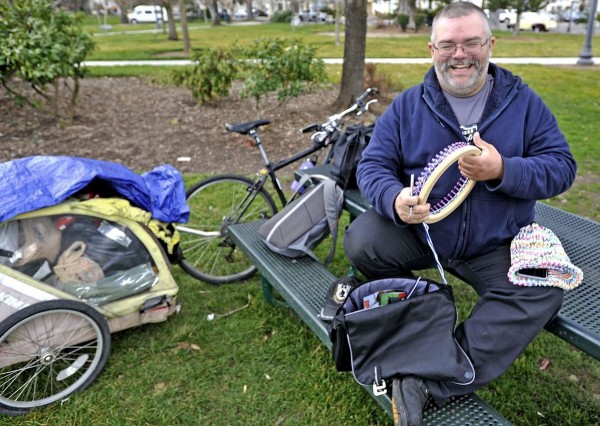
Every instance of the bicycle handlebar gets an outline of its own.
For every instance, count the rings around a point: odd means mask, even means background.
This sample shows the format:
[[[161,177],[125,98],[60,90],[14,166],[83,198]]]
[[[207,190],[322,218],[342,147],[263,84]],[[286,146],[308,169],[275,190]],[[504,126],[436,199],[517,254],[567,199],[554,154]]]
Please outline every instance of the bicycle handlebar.
[[[318,131],[320,128],[320,124],[314,123],[316,124],[312,124],[300,130],[301,133],[307,133],[315,131]]]
[[[378,89],[373,87],[374,88],[367,88],[365,92],[356,99],[352,106],[341,112],[330,116],[326,122],[322,124],[314,123],[300,130],[301,133],[305,133],[316,132],[312,139],[316,142],[322,142],[328,134],[333,132],[337,127],[337,121],[344,117],[346,115],[358,109],[357,115],[360,115],[368,110],[370,104],[378,100],[372,100],[365,103],[365,101],[368,97],[378,93]]]
[[[345,110],[337,114],[335,114],[328,119],[327,123],[323,124],[323,128],[324,127],[329,124],[335,124],[335,122],[342,118],[346,115],[358,109],[359,109],[357,115],[360,115],[368,110],[368,106],[372,101],[365,103],[365,101],[368,97],[377,93],[379,89],[375,88],[369,88],[362,94],[357,98],[352,106]]]
[[[366,106],[364,102],[368,96],[374,95],[378,93],[378,89],[376,88],[368,88],[360,97],[356,99],[355,104],[359,105],[361,107]]]
[[[302,133],[307,133],[313,131],[317,131],[311,136],[311,140],[318,145],[327,145],[329,137],[339,130],[338,121],[350,113],[358,110],[356,114],[360,115],[367,111],[370,104],[377,101],[376,99],[365,103],[365,101],[368,97],[377,93],[379,89],[375,88],[369,88],[362,94],[361,94],[349,108],[339,113],[330,116],[326,122],[322,124],[313,124],[301,130]]]

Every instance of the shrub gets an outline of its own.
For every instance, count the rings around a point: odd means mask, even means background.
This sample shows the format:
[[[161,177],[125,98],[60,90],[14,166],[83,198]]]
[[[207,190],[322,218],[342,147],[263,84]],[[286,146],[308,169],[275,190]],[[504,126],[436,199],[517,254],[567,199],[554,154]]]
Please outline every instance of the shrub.
[[[415,32],[416,32],[425,25],[427,17],[426,13],[419,11],[414,14],[413,20],[414,19],[415,28]]]
[[[33,106],[39,106],[39,95],[43,98],[56,118],[72,120],[77,97],[79,92],[79,79],[83,77],[84,71],[81,65],[87,54],[95,47],[91,37],[82,31],[80,17],[53,7],[51,0],[16,0],[0,2],[0,78],[0,83],[10,95],[22,102],[26,102]],[[18,79],[30,85],[38,96],[27,94],[19,89]]]
[[[241,98],[252,97],[255,101],[255,110],[260,113],[260,100],[275,91],[280,105],[289,98],[297,96],[305,91],[319,86],[327,80],[323,61],[315,58],[316,48],[303,45],[299,40],[277,39],[260,39],[255,40],[249,47],[238,47],[228,51],[221,49],[203,49],[195,53],[192,59],[195,63],[193,67],[171,72],[171,80],[174,84],[188,88],[201,103],[209,103],[228,95],[233,81],[240,72],[244,78],[239,94]]]
[[[180,70],[174,70],[171,75],[173,81],[176,85],[185,87],[190,90],[193,96],[201,103],[211,103],[220,98],[228,95],[233,81],[238,73],[236,62],[230,52],[220,49],[215,49],[207,48],[194,52],[191,59],[195,63],[191,68],[187,68]]]
[[[287,23],[291,23],[292,18],[292,14],[293,15],[291,10],[286,10],[284,11],[278,11],[274,12],[270,20],[272,22]]]
[[[252,97],[255,101],[255,109],[260,113],[260,100],[272,92],[276,92],[280,105],[289,98],[297,96],[305,91],[321,85],[327,80],[323,61],[315,58],[316,48],[304,45],[301,41],[295,39],[261,38],[256,40],[248,47],[241,47],[237,49],[236,57],[250,58],[250,60],[240,62],[239,66],[244,73],[244,81],[240,93],[241,98]]]
[[[406,14],[398,14],[397,19],[398,24],[401,28],[403,32],[405,32],[408,26],[409,20],[409,16]]]

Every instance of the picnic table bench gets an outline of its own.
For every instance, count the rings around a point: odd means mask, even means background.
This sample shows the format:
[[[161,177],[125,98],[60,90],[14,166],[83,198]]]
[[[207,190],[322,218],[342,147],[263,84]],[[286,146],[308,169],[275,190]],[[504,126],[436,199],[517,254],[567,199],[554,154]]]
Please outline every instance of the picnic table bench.
[[[600,360],[600,308],[597,303],[600,298],[600,258],[596,255],[600,248],[600,224],[542,203],[536,203],[536,222],[553,230],[560,239],[571,260],[584,271],[584,281],[577,289],[565,292],[565,300],[557,318],[547,325],[546,329],[595,358]],[[261,275],[263,293],[268,303],[290,306],[330,350],[331,346],[325,323],[318,317],[330,284],[337,279],[324,265],[309,257],[291,259],[274,253],[265,246],[258,236],[258,230],[263,220],[234,225],[229,228],[230,236],[241,250],[251,259]],[[441,408],[431,407],[424,413],[423,422],[430,425],[445,424],[463,425],[468,424],[498,426],[512,424],[498,412],[475,394],[453,398]],[[368,209],[369,205],[358,190],[345,190],[344,208],[349,212],[351,218],[356,217]],[[374,396],[370,387],[364,387],[391,417],[391,401],[388,395]],[[274,289],[283,300],[274,296]]]
[[[328,335],[326,325],[318,316],[330,285],[337,278],[324,265],[309,257],[305,257],[293,259],[273,253],[259,238],[258,229],[263,221],[256,221],[229,226],[229,235],[237,245],[251,260],[261,274],[263,292],[268,302],[278,305],[283,303],[274,297],[273,290],[277,292],[289,307],[293,309],[330,350],[331,344]],[[469,424],[481,426],[487,425],[499,426],[512,424],[475,394],[471,394],[452,399],[441,408],[431,407],[424,414],[423,424],[437,425],[441,424],[456,425],[465,425]],[[391,417],[391,401],[388,395],[374,396],[370,387],[364,387]]]

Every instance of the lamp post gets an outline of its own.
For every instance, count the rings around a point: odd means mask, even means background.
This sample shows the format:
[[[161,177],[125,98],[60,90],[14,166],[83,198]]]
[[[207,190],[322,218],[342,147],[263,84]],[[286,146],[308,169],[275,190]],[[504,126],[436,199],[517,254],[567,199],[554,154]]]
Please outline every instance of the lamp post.
[[[572,1],[570,7],[569,14],[569,18],[567,32],[568,33],[572,32],[571,31],[571,26],[573,18],[573,10],[574,2]]]
[[[578,65],[593,65],[594,63],[592,56],[592,36],[593,34],[595,17],[598,5],[598,0],[593,0],[590,7],[590,11],[588,19],[587,32],[584,47],[581,53],[577,62]]]

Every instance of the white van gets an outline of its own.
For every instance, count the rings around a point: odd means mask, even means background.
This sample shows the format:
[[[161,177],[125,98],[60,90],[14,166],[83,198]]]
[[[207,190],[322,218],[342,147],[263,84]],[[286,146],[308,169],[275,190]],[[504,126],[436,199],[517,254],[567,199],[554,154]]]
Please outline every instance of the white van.
[[[157,21],[157,18],[159,18],[164,22],[168,22],[168,18],[166,10],[163,6],[162,11],[162,16],[160,16],[160,10],[158,6],[150,5],[139,5],[134,8],[132,13],[129,13],[128,16],[129,23],[133,24],[142,23],[153,23]]]

